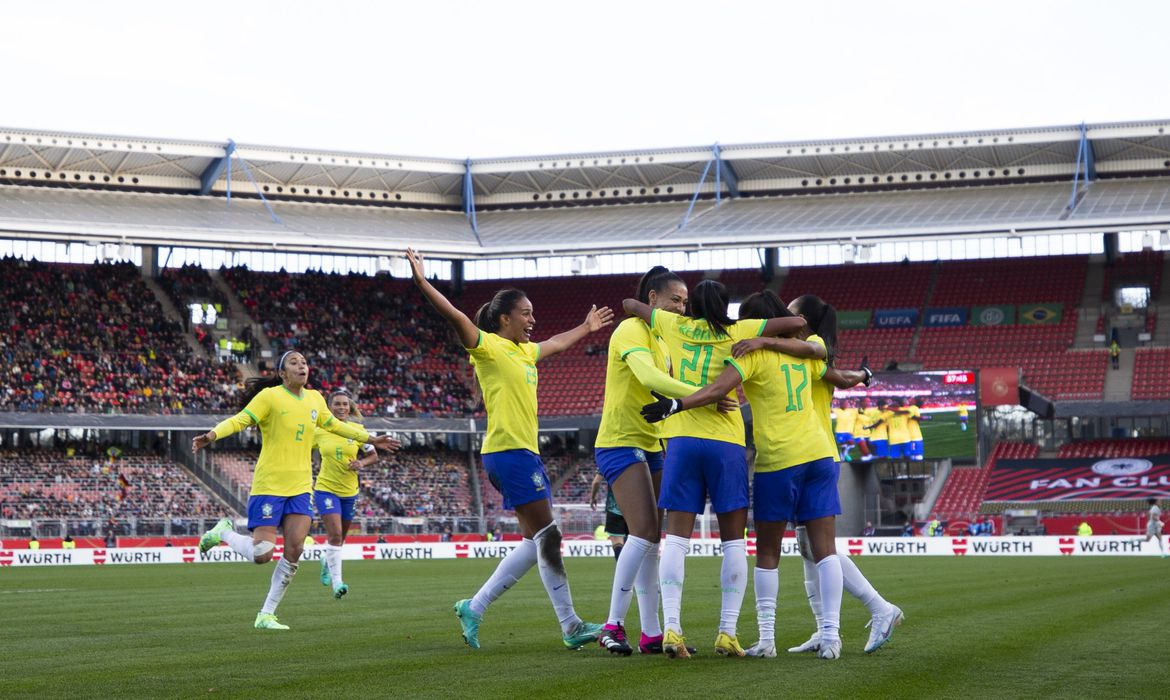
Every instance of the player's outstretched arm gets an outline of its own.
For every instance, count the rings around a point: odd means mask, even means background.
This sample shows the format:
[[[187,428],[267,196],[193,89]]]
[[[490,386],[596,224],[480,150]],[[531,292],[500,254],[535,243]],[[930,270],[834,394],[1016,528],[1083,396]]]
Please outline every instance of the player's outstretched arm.
[[[742,340],[734,344],[732,348],[732,354],[733,358],[739,358],[755,350],[764,349],[785,354],[798,358],[827,359],[827,352],[822,345],[806,341],[783,337],[761,337]]]
[[[824,379],[827,383],[837,388],[846,389],[862,384],[868,385],[873,373],[866,368],[863,370],[842,370],[831,367],[827,369]]]
[[[413,281],[428,301],[451,325],[455,330],[463,347],[472,348],[477,345],[480,331],[468,317],[454,305],[425,278],[423,256],[415,252],[411,247],[406,250],[406,256],[411,266]]]
[[[686,397],[675,399],[668,398],[656,393],[651,393],[658,399],[653,403],[644,405],[640,411],[647,422],[657,422],[680,411],[692,409],[721,401],[742,382],[742,377],[734,366],[728,365],[720,374],[715,381]]]
[[[623,299],[622,305],[624,311],[627,315],[637,317],[649,325],[651,323],[651,319],[653,312],[653,308],[647,304],[632,298]]]
[[[582,324],[539,343],[540,353],[539,359],[545,359],[566,350],[587,335],[612,324],[614,316],[613,311],[608,307],[598,307],[593,305]]]
[[[765,322],[764,326],[760,333],[761,336],[790,336],[800,332],[807,326],[807,322],[803,317],[797,316],[792,317],[776,317],[769,319]]]

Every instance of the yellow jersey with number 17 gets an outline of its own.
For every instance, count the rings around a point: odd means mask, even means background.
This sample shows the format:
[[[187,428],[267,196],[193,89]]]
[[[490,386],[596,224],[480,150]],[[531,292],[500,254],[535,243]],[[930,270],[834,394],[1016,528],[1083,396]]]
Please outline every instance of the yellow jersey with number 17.
[[[350,469],[348,465],[356,459],[359,451],[367,455],[376,449],[371,445],[361,445],[357,441],[326,432],[317,434],[314,446],[321,454],[321,466],[313,489],[327,491],[341,497],[352,497],[357,495],[359,491],[358,473]]]
[[[308,493],[312,487],[311,453],[318,431],[328,431],[365,444],[370,436],[360,425],[335,420],[319,391],[304,388],[299,397],[282,385],[261,390],[239,414],[223,421],[213,428],[218,440],[254,425],[258,426],[262,436],[262,449],[255,468],[250,495],[268,495],[285,497]]]
[[[516,343],[494,333],[481,331],[475,347],[468,350],[482,392],[487,415],[487,432],[482,445],[481,454],[524,448],[539,455],[537,436],[537,362],[540,352],[538,344],[530,342]]]
[[[755,469],[757,473],[772,472],[828,457],[836,459],[836,449],[821,437],[824,429],[813,403],[812,386],[823,376],[827,366],[823,360],[798,358],[768,350],[756,350],[738,359],[728,358],[726,362],[739,372],[743,380],[743,390],[753,410],[753,437],[756,450]]]
[[[651,315],[651,330],[660,333],[668,348],[676,380],[700,388],[712,382],[725,367],[724,361],[730,357],[731,347],[738,341],[760,336],[767,320],[745,320],[734,323],[727,329],[728,335],[716,336],[706,321],[683,316],[656,308]],[[743,446],[745,442],[745,428],[740,411],[720,412],[714,404],[671,415],[664,423],[662,437],[691,437],[729,442]]]
[[[830,449],[836,460],[839,456],[832,424],[831,406],[835,390],[833,386],[827,383],[824,378],[825,372],[821,372],[817,379],[811,386],[813,405],[822,427],[819,436],[823,437],[826,446]],[[825,342],[819,335],[813,334],[808,337],[806,341],[825,347]]]

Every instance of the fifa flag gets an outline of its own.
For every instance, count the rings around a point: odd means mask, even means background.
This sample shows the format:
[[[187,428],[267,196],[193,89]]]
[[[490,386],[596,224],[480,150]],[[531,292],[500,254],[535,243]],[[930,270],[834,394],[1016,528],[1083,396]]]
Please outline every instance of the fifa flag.
[[[972,308],[970,318],[971,325],[979,326],[1010,325],[1015,323],[1015,314],[1016,310],[1015,306],[1009,305],[1001,305],[997,306],[978,306]]]
[[[1045,304],[1039,304],[1021,305],[1019,308],[1019,323],[1024,324],[1036,325],[1039,324],[1056,324],[1062,322],[1063,304],[1059,303],[1047,303]]]
[[[1019,368],[982,368],[979,373],[979,391],[980,403],[984,406],[1009,405],[1019,405]]]

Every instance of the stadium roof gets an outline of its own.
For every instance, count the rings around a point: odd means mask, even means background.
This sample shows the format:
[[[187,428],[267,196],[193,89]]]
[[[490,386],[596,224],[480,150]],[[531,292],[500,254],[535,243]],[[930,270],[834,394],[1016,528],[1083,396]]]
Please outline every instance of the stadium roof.
[[[398,253],[409,244],[440,258],[484,258],[841,242],[1019,233],[1086,232],[1170,228],[1170,120],[960,133],[471,160],[328,152],[246,145],[0,129],[0,237],[376,255]]]

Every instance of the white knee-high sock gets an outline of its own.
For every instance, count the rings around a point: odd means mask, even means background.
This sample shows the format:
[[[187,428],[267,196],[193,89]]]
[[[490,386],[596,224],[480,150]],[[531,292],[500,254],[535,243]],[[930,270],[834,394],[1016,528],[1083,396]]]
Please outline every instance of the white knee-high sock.
[[[326,563],[333,586],[336,587],[343,583],[342,570],[342,546],[338,546],[327,544],[323,546]]]
[[[623,624],[632,599],[635,581],[645,557],[656,544],[632,535],[627,538],[617,561],[611,593],[611,603],[607,624],[614,625]]]
[[[815,563],[808,559],[802,557],[804,581],[804,585],[811,610],[814,616],[817,631],[820,631],[822,620],[819,576]]]
[[[735,638],[737,625],[748,580],[747,573],[746,544],[744,539],[722,542],[721,587],[722,591],[721,602],[720,631]]]
[[[561,543],[561,535],[557,525],[554,521],[536,533],[533,538],[536,548],[538,569],[546,590],[564,634],[568,634],[582,621],[575,612],[560,549]]]
[[[659,579],[665,629],[681,634],[681,610],[683,587],[685,576],[685,558],[689,549],[689,538],[667,534],[659,565]]]
[[[271,578],[270,589],[261,611],[263,613],[273,614],[279,604],[298,569],[298,565],[290,562],[287,558],[282,558],[278,561]]]
[[[659,543],[652,543],[643,559],[635,580],[635,589],[637,596],[641,629],[641,633],[649,637],[656,637],[663,634],[658,612],[659,604]]]
[[[489,605],[497,599],[520,579],[537,563],[536,546],[532,539],[524,539],[498,564],[494,572],[482,586],[472,599],[470,606],[475,614],[483,615]]]
[[[774,643],[775,623],[778,588],[778,569],[764,569],[758,567],[754,568],[754,587],[759,634],[759,642],[764,643]]]
[[[888,609],[889,603],[880,595],[855,564],[849,556],[838,556],[842,572],[844,590],[864,604],[872,615],[878,615],[883,613]]]
[[[226,542],[232,550],[244,557],[249,561],[254,561],[254,545],[252,537],[231,530],[223,533],[221,537],[222,541]]]
[[[829,555],[816,564],[820,584],[819,588],[822,616],[820,629],[823,641],[831,641],[839,638],[839,630],[840,610],[843,586],[841,565],[838,555]]]

